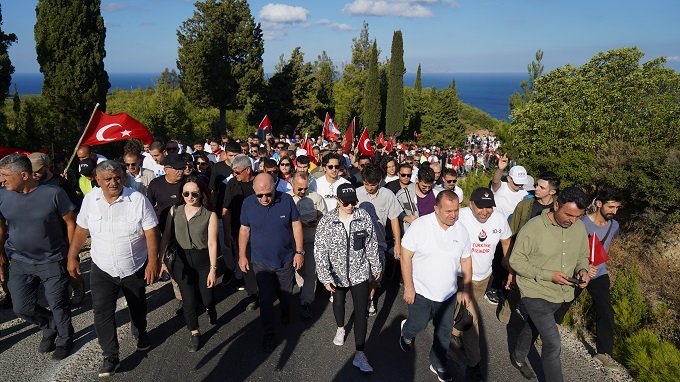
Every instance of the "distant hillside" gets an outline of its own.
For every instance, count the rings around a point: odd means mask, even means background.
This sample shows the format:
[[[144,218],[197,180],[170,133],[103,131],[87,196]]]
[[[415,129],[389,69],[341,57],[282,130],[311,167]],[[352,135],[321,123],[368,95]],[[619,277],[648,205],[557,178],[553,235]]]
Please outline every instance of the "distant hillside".
[[[487,135],[496,130],[496,127],[501,121],[492,117],[492,116],[482,110],[460,101],[459,118],[465,127],[467,134]]]

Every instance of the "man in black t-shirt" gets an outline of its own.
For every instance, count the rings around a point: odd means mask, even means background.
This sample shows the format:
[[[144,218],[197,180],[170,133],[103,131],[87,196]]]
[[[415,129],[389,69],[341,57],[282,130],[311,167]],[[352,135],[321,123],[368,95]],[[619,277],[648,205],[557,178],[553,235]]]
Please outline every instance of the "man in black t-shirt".
[[[219,206],[219,202],[223,200],[226,184],[232,175],[232,162],[235,156],[240,153],[240,147],[238,143],[234,142],[228,142],[225,146],[224,152],[221,154],[225,159],[214,164],[211,170],[211,175],[209,183],[209,187],[213,194],[213,199],[218,207]]]

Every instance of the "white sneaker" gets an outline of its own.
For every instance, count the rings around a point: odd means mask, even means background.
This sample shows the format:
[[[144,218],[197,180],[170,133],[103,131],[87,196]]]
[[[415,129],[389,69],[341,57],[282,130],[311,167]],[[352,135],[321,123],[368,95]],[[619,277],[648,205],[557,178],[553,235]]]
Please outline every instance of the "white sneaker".
[[[333,302],[333,295],[331,294],[329,298],[329,300],[332,304]]]
[[[370,373],[368,372],[373,372],[373,369],[369,363],[367,358],[364,352],[362,351],[357,351],[355,354],[353,361],[353,365],[358,368],[363,372]]]
[[[337,328],[336,334],[333,340],[333,343],[338,346],[340,346],[344,345],[345,339],[345,331],[344,327],[339,327],[341,328]]]
[[[376,314],[376,308],[374,303],[373,300],[369,300],[368,311],[368,315],[371,316],[375,316]]]

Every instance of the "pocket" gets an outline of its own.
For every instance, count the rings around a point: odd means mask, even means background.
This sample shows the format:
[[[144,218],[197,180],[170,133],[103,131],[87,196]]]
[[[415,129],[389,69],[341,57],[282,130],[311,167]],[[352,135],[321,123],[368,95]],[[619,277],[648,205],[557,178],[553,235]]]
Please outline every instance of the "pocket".
[[[103,217],[101,216],[95,216],[91,218],[90,217],[88,224],[88,230],[91,232],[97,233],[101,233],[103,229]]]
[[[362,231],[353,232],[353,238],[352,236],[353,244],[353,248],[355,251],[359,251],[364,249],[366,244],[367,236],[367,231],[365,230],[360,230]]]

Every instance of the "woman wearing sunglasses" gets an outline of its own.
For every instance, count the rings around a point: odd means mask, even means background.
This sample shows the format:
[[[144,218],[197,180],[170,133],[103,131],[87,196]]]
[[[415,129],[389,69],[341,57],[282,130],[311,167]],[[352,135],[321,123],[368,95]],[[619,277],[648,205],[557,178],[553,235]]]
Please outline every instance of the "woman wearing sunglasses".
[[[186,180],[182,188],[181,200],[177,206],[171,209],[166,226],[166,234],[162,235],[161,252],[165,254],[165,250],[173,241],[177,250],[176,257],[171,267],[170,272],[179,285],[184,306],[183,313],[187,327],[191,333],[188,350],[195,353],[201,346],[198,318],[199,296],[207,312],[210,324],[215,325],[217,317],[212,287],[215,285],[217,264],[218,222],[216,213],[211,211],[208,195],[207,185],[196,176],[190,176]],[[168,271],[165,263],[162,271]]]
[[[291,178],[293,172],[292,161],[288,158],[284,158],[279,161],[279,162],[278,166],[280,171],[280,175],[284,181],[288,182],[292,179]]]
[[[352,364],[364,372],[373,372],[364,351],[367,329],[367,312],[369,289],[369,278],[372,274],[375,279],[379,279],[382,270],[378,255],[378,247],[375,230],[370,216],[366,211],[355,207],[358,201],[354,187],[347,182],[337,187],[337,207],[322,217],[317,226],[314,244],[318,279],[333,296],[333,310],[336,321],[337,328],[333,343],[341,347],[345,340],[345,301],[347,293],[351,293],[354,307],[354,332],[356,352]]]

